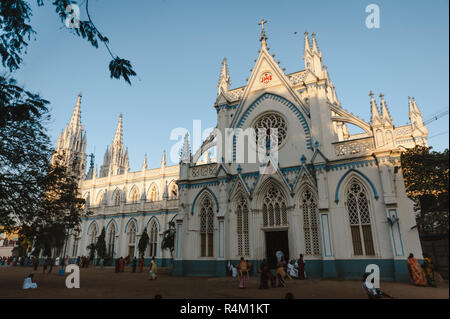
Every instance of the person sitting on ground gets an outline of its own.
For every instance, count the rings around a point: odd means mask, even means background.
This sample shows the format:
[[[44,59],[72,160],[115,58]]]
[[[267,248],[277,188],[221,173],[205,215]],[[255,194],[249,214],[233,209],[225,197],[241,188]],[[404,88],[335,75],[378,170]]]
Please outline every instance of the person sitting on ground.
[[[22,289],[32,289],[37,288],[37,283],[33,282],[33,274],[29,274],[24,280],[23,284]]]
[[[380,289],[379,288],[375,288],[372,282],[372,288],[369,288],[366,281],[367,277],[371,274],[367,272],[363,274],[363,287],[366,292],[369,299],[381,299],[384,297],[392,299],[394,299],[393,297],[384,292]]]

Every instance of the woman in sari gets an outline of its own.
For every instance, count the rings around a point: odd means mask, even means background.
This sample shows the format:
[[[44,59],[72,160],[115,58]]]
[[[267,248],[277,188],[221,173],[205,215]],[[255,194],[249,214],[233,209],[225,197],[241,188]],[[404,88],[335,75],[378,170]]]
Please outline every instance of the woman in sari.
[[[157,265],[154,257],[153,256],[151,264],[150,277],[151,280],[156,280],[157,278]]]
[[[238,272],[240,280],[240,282],[239,286],[241,289],[245,288],[248,271],[247,267],[247,263],[242,256],[240,262],[238,265]]]
[[[421,266],[419,264],[418,259],[414,258],[414,256],[411,252],[410,254],[407,261],[407,263],[408,273],[411,281],[416,285],[419,286],[426,286],[423,270]]]
[[[280,287],[284,287],[285,285],[285,278],[289,276],[288,275],[285,270],[287,265],[285,261],[284,262],[284,257],[281,257],[281,259],[277,264],[277,275],[279,283],[278,286]]]
[[[298,261],[298,278],[301,280],[305,279],[305,275],[304,277],[305,271],[305,263],[303,259],[303,255],[301,254],[300,253],[300,257]]]
[[[429,286],[435,287],[434,271],[434,267],[430,257],[425,257],[422,266],[426,280]]]
[[[267,263],[266,259],[263,259],[259,269],[260,275],[260,289],[268,289],[269,287],[268,282],[272,279],[272,275],[270,271],[268,263]]]

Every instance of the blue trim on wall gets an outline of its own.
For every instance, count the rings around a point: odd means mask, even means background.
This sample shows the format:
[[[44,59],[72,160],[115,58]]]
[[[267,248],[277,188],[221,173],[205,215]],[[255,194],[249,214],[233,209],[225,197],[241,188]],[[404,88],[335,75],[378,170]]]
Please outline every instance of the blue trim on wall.
[[[346,177],[348,175],[352,172],[354,172],[360,175],[361,176],[368,182],[372,189],[374,194],[375,199],[378,200],[379,197],[375,187],[373,183],[371,181],[366,175],[361,172],[357,170],[352,168],[353,169],[348,170],[340,179],[337,186],[335,194],[335,202],[338,203],[339,201],[339,190],[343,181]]]
[[[94,220],[95,221],[92,221],[87,230],[87,233],[85,234],[89,235],[89,232],[93,224],[96,224],[97,228],[98,231],[99,229],[98,223]]]
[[[113,217],[107,224],[105,228],[105,233],[107,233],[109,226],[112,223],[114,223],[116,228],[116,232],[117,232],[121,231],[119,230],[117,222],[116,222]]]
[[[159,219],[154,216],[152,216],[148,221],[146,225],[146,226],[145,230],[146,228],[148,232],[148,228],[149,224],[153,221],[151,220],[156,220],[158,227],[158,233],[161,227],[160,224]]]
[[[129,219],[125,226],[124,234],[125,233],[127,232],[127,228],[130,222],[134,220],[136,228],[136,232],[137,234],[139,233],[138,228],[138,224],[137,220],[133,217]]]
[[[197,194],[193,202],[191,210],[191,215],[195,214],[194,213],[194,208],[197,200],[201,194],[205,191],[207,191],[213,198],[215,202],[216,206],[216,213],[220,212],[219,211],[219,204],[217,199],[213,192],[209,189],[210,188],[205,187]]]

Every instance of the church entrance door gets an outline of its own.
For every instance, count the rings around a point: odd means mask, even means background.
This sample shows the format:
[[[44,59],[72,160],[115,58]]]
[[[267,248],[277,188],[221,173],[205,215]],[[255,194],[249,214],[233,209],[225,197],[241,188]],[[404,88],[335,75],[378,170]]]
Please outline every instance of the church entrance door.
[[[135,248],[134,246],[133,246],[129,246],[129,256],[131,261],[134,256]]]
[[[285,260],[288,261],[289,259],[288,230],[284,231],[265,231],[266,247],[266,257],[267,261],[272,269],[276,267],[277,263],[277,259],[275,253],[280,250],[284,253]]]

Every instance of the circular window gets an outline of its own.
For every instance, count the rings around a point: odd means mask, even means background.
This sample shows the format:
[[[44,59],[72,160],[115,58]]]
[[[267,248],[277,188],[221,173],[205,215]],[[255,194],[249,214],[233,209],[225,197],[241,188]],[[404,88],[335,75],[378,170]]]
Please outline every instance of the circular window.
[[[287,135],[287,126],[286,122],[283,117],[275,113],[269,113],[262,116],[255,122],[254,127],[256,135],[256,139],[258,140],[259,133],[259,129],[265,129],[265,135],[267,140],[273,140],[273,142],[277,141],[279,147],[286,139]],[[274,133],[277,132],[277,134]]]

